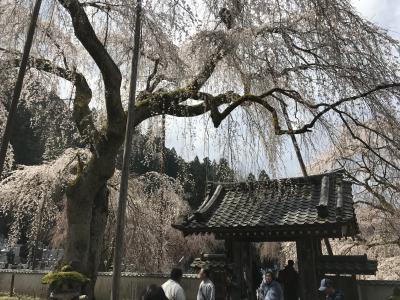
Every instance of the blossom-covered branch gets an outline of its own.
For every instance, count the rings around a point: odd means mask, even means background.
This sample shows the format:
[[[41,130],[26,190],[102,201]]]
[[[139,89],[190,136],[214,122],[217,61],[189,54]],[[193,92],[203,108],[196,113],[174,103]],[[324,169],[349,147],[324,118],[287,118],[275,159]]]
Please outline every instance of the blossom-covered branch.
[[[353,96],[342,98],[330,104],[322,102],[316,104],[303,100],[297,91],[280,88],[274,88],[260,95],[255,95],[247,94],[242,96],[232,92],[228,92],[214,96],[208,93],[185,89],[180,89],[170,92],[159,92],[151,94],[143,93],[138,97],[137,114],[136,124],[139,124],[146,119],[154,116],[161,115],[164,110],[166,114],[178,117],[192,117],[211,112],[211,117],[215,127],[218,127],[225,118],[234,110],[246,102],[254,103],[260,105],[270,112],[272,116],[273,127],[276,135],[291,134],[301,134],[310,131],[315,126],[316,122],[322,119],[324,115],[331,111],[336,111],[337,107],[344,103],[366,97],[376,92],[383,90],[389,90],[395,88],[400,88],[400,83],[390,83],[386,84],[380,84],[369,90]],[[310,109],[314,112],[314,117],[300,128],[292,130],[288,129],[283,129],[280,123],[277,110],[273,105],[268,102],[267,98],[272,97],[276,98],[277,94],[283,95]],[[193,105],[186,103],[190,99],[202,101]],[[221,113],[218,108],[223,105],[227,105]],[[318,111],[322,107],[324,108]]]
[[[103,77],[105,88],[105,97],[106,103],[108,124],[107,125],[107,138],[110,139],[117,138],[122,139],[125,131],[125,114],[122,105],[120,91],[122,77],[119,69],[112,58],[98,38],[81,4],[76,0],[59,0],[60,3],[67,9],[70,14],[75,33],[75,35],[79,40],[94,60],[99,68]]]
[[[75,85],[75,97],[73,103],[73,114],[75,123],[81,135],[88,144],[94,145],[99,140],[99,133],[96,128],[93,121],[92,113],[89,107],[89,104],[92,98],[92,92],[85,77],[80,73],[75,70],[66,69],[58,66],[46,59],[31,57],[29,61],[29,67],[34,68],[39,71],[43,71],[69,81]],[[20,58],[12,58],[14,59],[0,60],[0,63],[3,68],[17,68],[20,64]],[[0,51],[7,52],[5,48],[0,48]]]

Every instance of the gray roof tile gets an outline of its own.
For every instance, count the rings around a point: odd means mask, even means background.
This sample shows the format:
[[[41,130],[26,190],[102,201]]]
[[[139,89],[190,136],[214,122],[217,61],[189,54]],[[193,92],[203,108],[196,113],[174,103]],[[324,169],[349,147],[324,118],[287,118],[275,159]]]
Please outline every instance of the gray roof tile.
[[[266,231],[279,230],[280,227],[292,227],[287,229],[305,227],[311,225],[338,225],[351,223],[355,229],[357,226],[353,206],[351,183],[344,180],[342,171],[306,177],[290,178],[266,181],[260,181],[240,183],[215,183],[209,185],[208,196],[198,211],[181,223],[173,226],[187,233],[206,232],[214,232],[222,229],[227,230],[242,230],[247,231],[262,228]],[[321,197],[321,183],[324,177],[328,177],[328,191],[324,193],[328,197]],[[344,203],[337,208],[339,197]],[[218,192],[213,194],[219,185],[223,188],[218,188]]]

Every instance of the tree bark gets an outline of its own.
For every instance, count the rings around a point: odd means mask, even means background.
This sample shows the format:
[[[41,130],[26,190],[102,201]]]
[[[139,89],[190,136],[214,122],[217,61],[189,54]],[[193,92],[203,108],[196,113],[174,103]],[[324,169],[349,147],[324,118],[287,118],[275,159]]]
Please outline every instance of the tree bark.
[[[91,280],[86,292],[91,300],[94,295],[94,289],[100,260],[103,241],[108,215],[108,197],[107,180],[113,175],[115,167],[115,160],[118,148],[122,145],[122,137],[114,140],[113,145],[108,147],[105,145],[99,146],[101,156],[96,156],[94,153],[88,163],[83,164],[78,157],[78,173],[74,182],[71,183],[66,192],[67,198],[67,237],[65,243],[64,263],[73,264],[73,268],[89,277]]]
[[[72,264],[75,269],[90,278],[90,282],[87,287],[86,292],[90,299],[94,299],[94,289],[97,277],[98,268],[100,263],[101,253],[103,245],[103,241],[108,215],[108,198],[107,179],[103,179],[105,181],[86,186],[84,190],[80,189],[71,193],[67,193],[67,237],[65,246],[64,263]]]
[[[91,280],[87,291],[90,299],[94,299],[94,289],[97,277],[98,268],[99,268],[104,238],[104,233],[106,228],[108,215],[108,200],[109,192],[106,184],[104,184],[96,195],[94,202],[92,213],[89,253],[88,264],[88,269],[87,274]]]
[[[67,236],[65,246],[64,263],[69,264],[73,264],[74,268],[77,271],[88,275],[88,263],[92,217],[93,209],[94,196],[83,195],[86,194],[77,192],[72,195],[67,195]],[[93,195],[97,193],[97,191],[93,191]]]

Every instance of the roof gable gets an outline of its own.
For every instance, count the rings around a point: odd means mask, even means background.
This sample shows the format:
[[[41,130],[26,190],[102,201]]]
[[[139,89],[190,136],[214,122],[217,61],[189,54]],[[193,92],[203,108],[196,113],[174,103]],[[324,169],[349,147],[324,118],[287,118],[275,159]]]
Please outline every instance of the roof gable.
[[[342,171],[336,172],[305,177],[279,179],[279,180],[260,181],[237,183],[215,183],[210,185],[206,199],[196,212],[182,223],[173,225],[186,234],[204,232],[211,232],[222,238],[231,235],[259,238],[265,235],[265,240],[269,239],[278,240],[291,240],[301,232],[305,230],[304,234],[334,237],[353,235],[358,231],[353,206],[351,187],[351,183],[344,180]],[[277,233],[280,237],[276,237]]]

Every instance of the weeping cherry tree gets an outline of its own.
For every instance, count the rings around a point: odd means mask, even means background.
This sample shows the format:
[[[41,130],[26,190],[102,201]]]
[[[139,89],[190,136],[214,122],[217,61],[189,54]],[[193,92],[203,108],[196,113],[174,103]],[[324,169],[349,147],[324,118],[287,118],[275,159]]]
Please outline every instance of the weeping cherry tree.
[[[238,130],[232,130],[232,140],[241,128],[251,131],[254,140],[261,141],[265,151],[270,151],[276,136],[295,135],[313,145],[321,141],[334,147],[342,133],[338,129],[349,123],[347,134],[363,143],[368,144],[364,137],[351,130],[354,126],[362,127],[383,139],[387,145],[399,149],[394,132],[383,132],[383,123],[390,123],[394,129],[399,127],[398,109],[400,97],[399,62],[397,51],[398,43],[382,29],[360,17],[348,0],[206,0],[198,1],[168,0],[164,1],[146,0],[143,4],[143,23],[141,57],[135,117],[135,126],[162,114],[178,118],[188,118],[206,115],[216,128],[229,124]],[[134,19],[134,1],[46,0],[43,5],[29,67],[38,79],[53,85],[73,86],[75,92],[71,93],[74,122],[91,154],[86,162],[77,158],[77,172],[66,188],[67,208],[67,230],[64,261],[79,261],[80,271],[91,277],[94,285],[108,210],[107,181],[113,176],[117,154],[123,142],[126,119],[124,108],[126,103]],[[3,1],[0,5],[0,29],[1,63],[4,68],[17,68],[20,63],[21,42],[31,2],[27,0],[15,1]],[[368,152],[382,164],[399,171],[397,161],[386,161],[379,150],[369,146]],[[92,115],[92,108],[104,109],[106,117],[102,125],[95,124]]]

